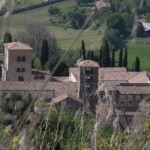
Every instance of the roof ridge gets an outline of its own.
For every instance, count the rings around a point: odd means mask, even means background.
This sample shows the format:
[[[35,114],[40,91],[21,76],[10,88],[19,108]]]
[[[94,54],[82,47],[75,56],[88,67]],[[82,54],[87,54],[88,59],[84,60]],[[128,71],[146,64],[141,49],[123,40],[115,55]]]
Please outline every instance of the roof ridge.
[[[141,72],[138,73],[137,71],[137,74],[128,79],[128,81],[134,77],[140,74]]]

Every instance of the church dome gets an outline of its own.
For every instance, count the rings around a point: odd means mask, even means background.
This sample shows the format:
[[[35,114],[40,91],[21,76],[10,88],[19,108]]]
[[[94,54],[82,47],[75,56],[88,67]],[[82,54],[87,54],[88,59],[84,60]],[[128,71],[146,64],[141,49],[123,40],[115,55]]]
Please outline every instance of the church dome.
[[[94,61],[90,60],[83,60],[85,61],[80,61],[78,65],[78,67],[98,67],[96,68],[100,67],[98,63]]]

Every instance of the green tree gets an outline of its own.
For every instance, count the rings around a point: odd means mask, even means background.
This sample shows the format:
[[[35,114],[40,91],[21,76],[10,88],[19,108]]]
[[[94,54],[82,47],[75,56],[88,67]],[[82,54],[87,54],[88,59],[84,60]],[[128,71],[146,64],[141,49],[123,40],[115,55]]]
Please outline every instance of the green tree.
[[[102,45],[101,48],[99,52],[99,64],[101,67],[102,63],[103,51]]]
[[[42,49],[40,57],[41,65],[42,69],[45,69],[45,65],[48,60],[49,56],[49,54],[48,41],[46,40],[43,41]]]
[[[80,52],[80,57],[84,59],[85,61],[86,58],[85,45],[84,41],[82,39]]]
[[[108,40],[107,42],[106,40],[103,48],[103,52],[102,65],[104,67],[110,67],[110,56],[109,47]]]
[[[142,24],[143,23],[138,23],[137,29],[136,32],[136,36],[139,37],[145,37],[145,33],[144,28]]]
[[[123,65],[122,66],[123,60],[123,49],[121,47],[119,55],[118,67],[122,67]]]
[[[123,61],[123,67],[126,67],[127,69],[128,61],[128,53],[126,48],[125,51]]]
[[[39,56],[35,56],[32,63],[33,63],[33,66],[32,67],[37,69],[41,69],[41,64],[40,57]]]
[[[113,48],[112,53],[111,66],[114,67],[115,67],[115,50]]]
[[[48,11],[50,15],[58,14],[62,13],[61,12],[59,8],[55,6],[50,6],[52,7],[49,7]]]
[[[70,8],[67,13],[67,18],[71,27],[75,29],[80,29],[83,25],[85,22],[86,18],[86,14],[85,9],[80,8],[76,7],[72,7],[74,8]]]
[[[110,45],[110,48],[113,49],[117,50],[124,46],[125,45],[125,41],[124,40],[120,35],[118,31],[113,29],[108,29],[110,30],[107,30],[103,38],[104,41],[108,41]]]
[[[6,32],[4,36],[4,39],[3,43],[8,43],[12,42],[12,35],[8,32]]]
[[[95,1],[93,0],[75,0],[78,5],[84,4],[93,3]]]
[[[136,72],[140,72],[140,61],[139,57],[136,57],[135,62],[135,70]]]
[[[87,60],[88,58],[90,61],[91,57],[91,50],[88,50],[87,56]]]
[[[122,35],[126,36],[127,34],[125,20],[124,19],[120,14],[116,13],[111,15],[110,15],[107,20],[107,25],[109,29],[114,29],[118,31],[120,35]]]

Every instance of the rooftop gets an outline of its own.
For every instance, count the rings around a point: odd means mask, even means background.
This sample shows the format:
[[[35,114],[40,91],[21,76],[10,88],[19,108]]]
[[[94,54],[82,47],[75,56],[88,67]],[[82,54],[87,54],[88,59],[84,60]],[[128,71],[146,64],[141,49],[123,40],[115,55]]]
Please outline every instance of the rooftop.
[[[99,68],[100,67],[98,63],[94,61],[90,60],[83,60],[85,61],[80,61],[78,65],[80,67],[95,67]]]
[[[14,42],[10,43],[5,43],[4,46],[7,50],[34,50],[27,44],[26,44],[19,42]]]

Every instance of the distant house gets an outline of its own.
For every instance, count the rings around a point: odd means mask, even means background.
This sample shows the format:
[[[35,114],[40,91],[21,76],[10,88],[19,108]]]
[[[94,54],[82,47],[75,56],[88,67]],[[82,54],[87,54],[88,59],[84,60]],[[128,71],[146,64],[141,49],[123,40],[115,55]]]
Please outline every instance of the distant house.
[[[150,23],[146,22],[141,22],[144,28],[145,33],[146,37],[150,37]]]

